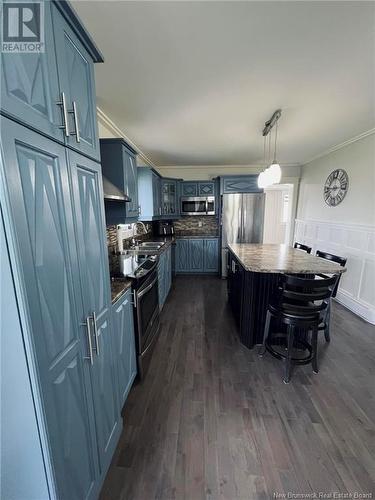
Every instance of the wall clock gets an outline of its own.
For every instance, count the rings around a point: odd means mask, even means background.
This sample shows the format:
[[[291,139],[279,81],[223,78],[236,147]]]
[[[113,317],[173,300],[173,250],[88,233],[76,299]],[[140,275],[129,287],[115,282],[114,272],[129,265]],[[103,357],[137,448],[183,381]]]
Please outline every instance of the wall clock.
[[[348,175],[346,171],[342,169],[336,169],[329,175],[325,183],[324,188],[324,194],[323,192],[325,202],[330,206],[337,206],[343,200],[347,193],[349,185],[349,180]]]

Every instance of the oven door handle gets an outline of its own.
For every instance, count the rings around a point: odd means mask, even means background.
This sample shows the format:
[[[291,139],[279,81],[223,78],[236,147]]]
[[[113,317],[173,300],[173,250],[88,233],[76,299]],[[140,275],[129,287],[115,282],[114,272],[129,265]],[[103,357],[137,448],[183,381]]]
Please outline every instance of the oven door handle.
[[[145,294],[154,286],[158,279],[157,276],[146,288],[139,293],[137,293],[137,300],[139,299]]]

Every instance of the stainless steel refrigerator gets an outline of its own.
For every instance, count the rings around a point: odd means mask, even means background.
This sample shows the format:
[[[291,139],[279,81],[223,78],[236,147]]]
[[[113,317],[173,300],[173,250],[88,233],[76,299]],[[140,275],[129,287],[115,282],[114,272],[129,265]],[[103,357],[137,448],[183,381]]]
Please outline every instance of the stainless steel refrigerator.
[[[262,243],[263,239],[263,225],[264,217],[265,193],[236,193],[234,194],[224,194],[222,202],[222,223],[221,227],[222,263],[222,277],[227,277],[227,247],[228,243]]]

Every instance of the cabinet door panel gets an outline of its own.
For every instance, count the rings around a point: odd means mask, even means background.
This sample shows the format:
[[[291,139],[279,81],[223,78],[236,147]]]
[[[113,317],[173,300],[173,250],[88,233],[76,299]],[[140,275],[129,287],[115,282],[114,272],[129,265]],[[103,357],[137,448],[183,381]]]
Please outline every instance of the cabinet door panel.
[[[114,315],[115,319],[114,323],[116,344],[116,354],[118,361],[119,395],[120,405],[122,409],[130,389],[136,375],[136,359],[133,317],[132,306],[130,302],[131,292],[130,289],[121,299],[114,304]]]
[[[180,239],[176,241],[176,263],[175,261],[176,272],[188,272],[190,269],[190,257],[189,244],[189,240]]]
[[[100,153],[96,115],[96,98],[93,63],[92,58],[70,28],[60,12],[53,5],[52,9],[56,48],[58,72],[61,91],[65,92],[69,111],[73,111],[73,102],[76,102],[76,115],[80,138],[78,143],[77,136],[71,135],[66,140],[67,145],[95,159],[100,159]],[[76,132],[76,126],[73,113],[69,112],[69,128],[72,133]]]
[[[124,149],[124,153],[125,177],[125,184],[127,191],[128,196],[131,198],[131,202],[126,204],[126,212],[127,218],[138,218],[139,211],[138,210],[138,190],[137,173],[137,169],[136,160],[134,156],[127,154]]]
[[[242,176],[225,178],[221,178],[221,193],[243,193],[262,192],[263,190],[258,187],[257,182],[258,175],[249,175],[247,176]]]
[[[181,185],[181,192],[182,196],[197,196],[198,192],[197,183],[195,182],[182,182]]]
[[[160,201],[161,191],[161,181],[160,179],[156,174],[152,173],[152,178],[153,200],[153,215],[156,216],[160,216],[161,214],[161,205]]]
[[[65,152],[63,147],[7,119],[2,119],[2,137],[6,167],[5,172],[15,231],[19,242],[20,266],[27,300],[32,340],[41,388],[55,476],[60,497],[74,499],[91,498],[97,472],[95,433],[93,425],[88,362],[83,359],[87,354],[85,330],[79,324],[78,314],[81,306],[77,276],[77,265],[74,230],[71,221],[71,204]]]
[[[215,186],[214,182],[199,182],[198,186],[199,190],[199,195],[202,196],[213,196],[215,193]]]
[[[205,272],[218,272],[219,259],[218,258],[218,239],[205,239],[204,257],[205,261],[204,268]]]
[[[62,117],[60,107],[56,104],[60,99],[52,25],[50,2],[44,2],[45,32],[45,53],[1,53],[1,109],[21,122],[58,140],[63,142],[63,132],[59,127]]]
[[[101,470],[106,467],[110,460],[117,438],[116,429],[119,425],[118,418],[118,402],[116,392],[116,380],[113,350],[113,339],[110,321],[111,305],[109,285],[109,272],[105,233],[102,180],[101,182],[101,167],[97,163],[70,151],[68,156],[72,175],[75,223],[78,243],[81,286],[84,311],[84,318],[96,314],[97,336],[93,335],[93,345],[99,344],[99,348],[96,353],[91,371],[95,411],[97,437]],[[92,327],[95,332],[95,325],[93,321]]]
[[[158,264],[158,283],[159,303],[159,307],[162,308],[165,298],[165,289],[166,285],[165,280],[165,271],[166,263],[165,256],[166,256],[165,252],[160,255],[160,256]]]
[[[190,242],[190,267],[193,272],[204,272],[204,239],[191,239]]]

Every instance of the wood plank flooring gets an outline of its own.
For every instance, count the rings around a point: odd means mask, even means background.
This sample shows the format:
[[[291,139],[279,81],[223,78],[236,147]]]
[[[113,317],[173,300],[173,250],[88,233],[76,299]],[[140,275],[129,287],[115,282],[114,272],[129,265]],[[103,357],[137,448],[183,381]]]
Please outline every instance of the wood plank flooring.
[[[259,358],[256,349],[249,351],[239,343],[235,325],[226,301],[226,282],[214,277],[177,277],[161,317],[161,334],[145,381],[133,387],[124,410],[124,430],[101,494],[101,500],[198,499],[275,499],[274,493],[338,493],[356,492],[375,495],[375,328],[337,304],[332,305],[331,344],[326,344],[322,335],[319,342],[320,372],[313,375],[311,365],[296,367],[290,385],[282,383],[283,364],[269,355]]]

